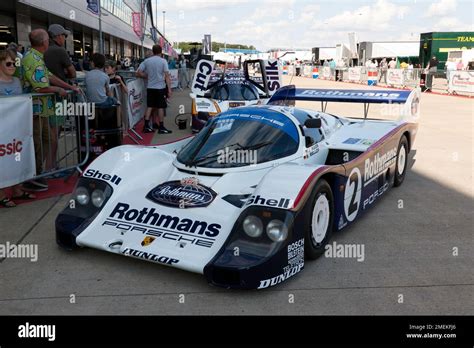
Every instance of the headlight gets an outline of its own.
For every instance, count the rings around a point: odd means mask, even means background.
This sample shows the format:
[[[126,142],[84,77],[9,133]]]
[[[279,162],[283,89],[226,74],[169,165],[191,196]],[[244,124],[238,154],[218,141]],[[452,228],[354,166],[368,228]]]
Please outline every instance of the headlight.
[[[98,189],[94,190],[91,196],[91,200],[94,206],[98,208],[100,208],[104,202],[106,198],[105,194],[102,190]]]
[[[287,238],[288,234],[288,229],[284,222],[280,220],[271,220],[268,224],[266,230],[268,236],[271,240],[275,242],[279,242],[283,241]]]
[[[249,215],[244,219],[243,224],[243,229],[246,234],[251,237],[255,238],[261,236],[263,232],[263,224],[260,218],[257,217],[253,215]]]
[[[90,198],[88,190],[84,187],[80,186],[82,187],[78,187],[75,192],[75,198],[78,203],[82,205],[87,205],[89,201]]]

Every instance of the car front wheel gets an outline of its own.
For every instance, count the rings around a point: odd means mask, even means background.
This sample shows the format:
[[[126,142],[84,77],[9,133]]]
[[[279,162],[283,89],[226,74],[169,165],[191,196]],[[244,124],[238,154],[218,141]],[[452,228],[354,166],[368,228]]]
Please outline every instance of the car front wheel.
[[[325,250],[325,246],[329,240],[332,232],[334,208],[333,195],[330,187],[326,180],[322,179],[316,184],[306,205],[304,218],[305,234],[305,256],[310,259],[315,259],[321,256]]]

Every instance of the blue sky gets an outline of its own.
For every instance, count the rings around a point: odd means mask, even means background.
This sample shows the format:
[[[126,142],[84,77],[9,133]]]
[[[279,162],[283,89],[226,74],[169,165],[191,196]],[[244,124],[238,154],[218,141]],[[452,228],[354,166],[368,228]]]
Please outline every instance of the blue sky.
[[[158,0],[158,28],[162,30],[162,10],[166,11],[165,33],[170,41],[200,41],[205,34],[211,34],[214,41],[253,45],[262,50],[278,47],[295,48],[304,48],[334,46],[338,43],[348,43],[348,32],[355,31],[359,41],[381,41],[418,40],[420,32],[441,31],[474,31],[474,1],[470,0],[351,0],[324,0],[320,1],[310,0],[219,0]],[[156,0],[151,0],[154,7]]]

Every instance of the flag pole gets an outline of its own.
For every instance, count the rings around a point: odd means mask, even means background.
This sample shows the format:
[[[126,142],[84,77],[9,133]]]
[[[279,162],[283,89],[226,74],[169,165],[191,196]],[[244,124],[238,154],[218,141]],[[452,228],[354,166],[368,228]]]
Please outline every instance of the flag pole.
[[[102,18],[101,5],[101,0],[98,0],[99,18],[99,53],[104,54],[103,39],[102,25],[102,21],[101,16]]]

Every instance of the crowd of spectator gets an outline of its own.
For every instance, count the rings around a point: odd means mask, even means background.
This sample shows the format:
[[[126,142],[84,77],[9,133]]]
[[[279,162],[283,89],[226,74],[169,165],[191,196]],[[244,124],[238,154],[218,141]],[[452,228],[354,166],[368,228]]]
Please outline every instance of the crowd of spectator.
[[[145,117],[145,131],[153,131],[157,128],[159,133],[172,133],[164,125],[165,110],[171,94],[171,84],[169,69],[180,68],[179,88],[189,88],[189,80],[186,61],[182,55],[177,63],[173,58],[169,62],[163,58],[161,47],[156,44],[153,48],[153,54],[144,60],[132,59],[119,61],[98,53],[86,54],[82,61],[73,60],[64,47],[66,39],[71,33],[59,24],[51,24],[47,31],[43,29],[35,29],[29,33],[30,46],[26,52],[22,45],[10,43],[5,50],[0,51],[0,96],[10,96],[33,92],[33,117],[32,121],[36,168],[36,178],[9,188],[0,187],[0,207],[16,207],[15,201],[36,198],[32,192],[49,190],[48,178],[41,174],[58,169],[56,161],[58,148],[58,142],[65,120],[64,115],[56,115],[55,103],[62,102],[69,92],[82,93],[75,81],[78,70],[86,70],[83,82],[87,101],[100,108],[115,107],[121,103],[113,95],[110,85],[114,84],[124,93],[128,92],[125,82],[117,73],[117,69],[124,67],[137,71],[136,76],[145,79],[148,93],[148,107]],[[9,197],[6,192],[12,192]]]

